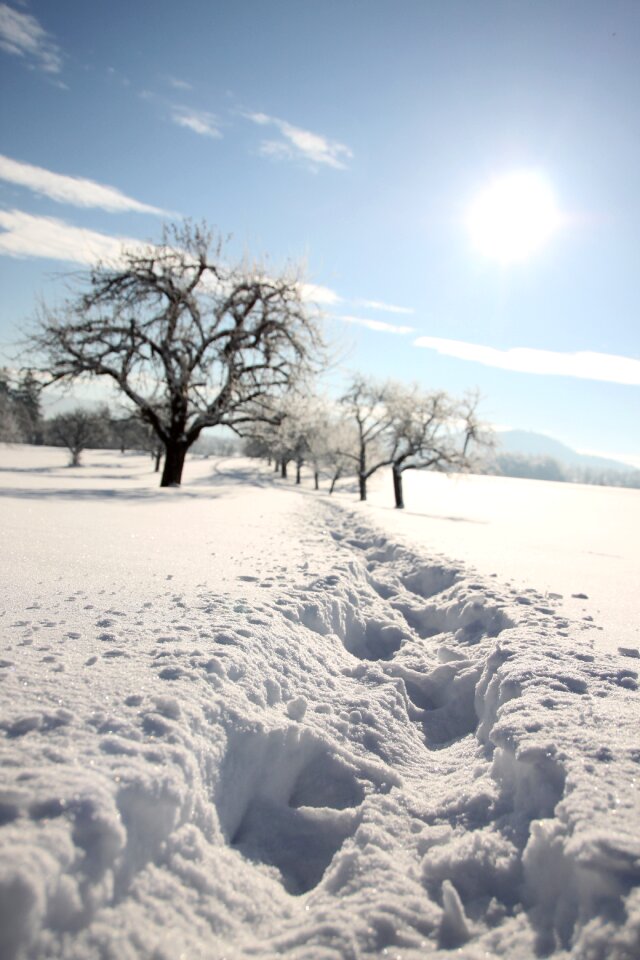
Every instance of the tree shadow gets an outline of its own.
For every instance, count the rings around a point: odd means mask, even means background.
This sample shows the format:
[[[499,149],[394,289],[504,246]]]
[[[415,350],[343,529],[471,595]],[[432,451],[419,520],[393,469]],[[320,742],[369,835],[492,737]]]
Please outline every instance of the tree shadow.
[[[411,511],[404,509],[398,510],[393,506],[373,505],[374,509],[388,511],[396,512],[401,515],[409,516],[427,519],[438,520],[460,523],[468,523],[482,525],[487,525],[488,521],[481,520],[468,517],[458,516],[448,516],[416,511]]]
[[[212,486],[236,486],[240,484],[248,484],[262,488],[271,487],[274,479],[280,478],[275,472],[271,474],[258,472],[255,468],[248,465],[240,465],[232,457],[224,460],[218,460],[212,464],[212,471],[205,476],[189,481],[187,487]]]
[[[90,501],[111,500],[150,502],[169,497],[180,499],[203,499],[210,500],[217,499],[222,495],[210,490],[193,490],[187,487],[127,490],[112,488],[95,488],[73,489],[62,488],[28,489],[21,487],[5,487],[0,489],[0,498],[12,498],[32,500],[61,500],[71,501],[86,500]]]

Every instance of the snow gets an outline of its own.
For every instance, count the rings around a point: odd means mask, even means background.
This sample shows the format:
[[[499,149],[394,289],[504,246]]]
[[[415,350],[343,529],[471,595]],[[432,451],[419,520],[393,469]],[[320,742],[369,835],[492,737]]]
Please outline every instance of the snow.
[[[388,509],[383,476],[368,505],[357,505],[347,487],[336,498],[276,480],[266,467],[243,460],[191,460],[182,489],[159,490],[147,458],[90,450],[81,469],[70,470],[60,449],[5,447],[0,450],[0,507],[3,527],[0,674],[0,956],[5,960],[114,958],[286,958],[316,960],[370,957],[571,957],[629,960],[640,953],[640,741],[638,736],[637,603],[628,587],[634,576],[637,492],[579,488],[577,516],[557,485],[486,478],[427,477],[430,516],[420,515],[408,481],[406,515]],[[630,613],[626,627],[615,599]],[[613,551],[618,562],[594,554]]]
[[[437,473],[408,471],[404,475],[406,511],[393,510],[391,474],[383,472],[375,476],[365,513],[395,535],[400,534],[418,550],[447,554],[486,573],[496,573],[503,583],[510,581],[518,591],[532,585],[552,600],[559,600],[564,613],[576,620],[597,621],[600,628],[592,638],[597,646],[615,653],[620,645],[636,647],[640,644],[640,622],[637,591],[640,580],[640,558],[637,547],[640,530],[640,494],[638,490],[487,476],[449,476]]]

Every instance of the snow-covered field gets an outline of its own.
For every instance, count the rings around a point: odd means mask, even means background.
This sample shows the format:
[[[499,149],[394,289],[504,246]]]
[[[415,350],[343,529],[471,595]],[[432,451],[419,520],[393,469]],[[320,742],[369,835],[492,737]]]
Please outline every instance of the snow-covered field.
[[[276,480],[267,468],[244,460],[191,461],[181,489],[159,490],[146,458],[89,451],[82,469],[70,470],[60,449],[5,447],[0,450],[1,578],[0,721],[0,957],[84,960],[263,958],[347,960],[363,957],[571,957],[628,960],[640,956],[640,734],[637,573],[638,493],[489,478],[410,477],[405,515],[389,509],[388,478],[379,478],[368,505],[357,505],[347,489],[334,498]]]

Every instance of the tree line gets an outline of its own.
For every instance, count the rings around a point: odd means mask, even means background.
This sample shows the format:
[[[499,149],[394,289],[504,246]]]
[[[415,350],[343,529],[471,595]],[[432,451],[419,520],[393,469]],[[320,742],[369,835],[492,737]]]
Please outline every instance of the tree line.
[[[8,370],[0,368],[0,442],[58,446],[66,447],[70,452],[70,466],[79,466],[82,451],[88,448],[116,449],[121,451],[134,450],[151,453],[158,467],[163,449],[154,434],[134,413],[115,413],[105,404],[91,409],[80,406],[49,417],[43,416],[41,399],[42,387],[31,370],[12,378]]]
[[[253,428],[246,450],[250,455],[267,457],[283,477],[287,476],[289,464],[295,464],[296,482],[300,483],[302,465],[306,464],[311,468],[317,490],[321,474],[328,478],[330,494],[340,478],[351,476],[357,479],[360,500],[367,500],[368,480],[383,467],[391,468],[395,506],[401,510],[404,506],[403,474],[408,470],[429,469],[450,472],[469,471],[492,445],[490,430],[478,420],[478,394],[468,394],[458,400],[444,391],[427,391],[416,385],[408,385],[394,381],[379,381],[356,374],[336,404],[316,396],[291,397],[276,423],[263,423]]]

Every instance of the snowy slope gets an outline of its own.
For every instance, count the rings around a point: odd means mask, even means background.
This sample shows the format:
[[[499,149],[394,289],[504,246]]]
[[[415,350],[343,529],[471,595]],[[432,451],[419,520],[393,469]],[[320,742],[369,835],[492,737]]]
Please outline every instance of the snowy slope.
[[[266,471],[242,461],[192,463],[183,489],[159,491],[144,459],[96,452],[81,471],[67,470],[61,451],[2,449],[0,501],[3,522],[0,693],[2,781],[0,796],[0,956],[5,960],[68,958],[329,958],[457,956],[632,958],[640,952],[640,825],[637,661],[593,650],[594,631],[565,617],[559,600],[513,587],[415,547],[404,535],[385,532],[361,509],[277,484]]]

